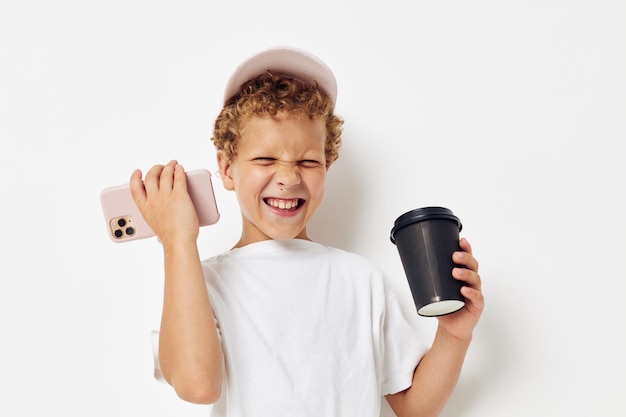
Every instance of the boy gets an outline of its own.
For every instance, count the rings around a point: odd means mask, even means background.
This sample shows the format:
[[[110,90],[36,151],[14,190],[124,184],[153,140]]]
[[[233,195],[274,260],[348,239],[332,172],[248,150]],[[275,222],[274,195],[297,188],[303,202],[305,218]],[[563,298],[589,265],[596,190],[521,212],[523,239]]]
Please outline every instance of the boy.
[[[214,403],[214,416],[378,416],[383,395],[398,416],[435,416],[441,412],[458,379],[464,357],[484,304],[477,263],[465,238],[460,240],[461,251],[454,254],[455,278],[466,282],[462,290],[467,305],[457,313],[438,318],[438,329],[430,350],[425,348],[401,314],[397,300],[380,272],[363,257],[312,242],[307,236],[307,223],[322,202],[326,173],[339,153],[342,120],[334,114],[336,83],[331,70],[317,58],[304,51],[290,48],[275,48],[261,52],[240,65],[227,84],[224,106],[216,121],[213,141],[217,149],[217,160],[224,187],[236,192],[242,215],[242,236],[230,251],[201,262],[196,242],[199,232],[196,214],[186,189],[184,169],[175,161],[149,169],[143,184],[138,170],[131,175],[131,192],[141,212],[162,243],[164,254],[165,284],[158,357],[164,377],[182,399],[196,403]]]

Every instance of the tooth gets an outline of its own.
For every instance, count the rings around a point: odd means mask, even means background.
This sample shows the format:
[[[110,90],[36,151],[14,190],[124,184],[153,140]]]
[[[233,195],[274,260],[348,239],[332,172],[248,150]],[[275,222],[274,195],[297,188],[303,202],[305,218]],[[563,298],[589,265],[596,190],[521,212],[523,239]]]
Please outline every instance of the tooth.
[[[266,203],[273,207],[285,210],[296,209],[299,205],[299,199],[283,199],[271,198],[267,198]]]

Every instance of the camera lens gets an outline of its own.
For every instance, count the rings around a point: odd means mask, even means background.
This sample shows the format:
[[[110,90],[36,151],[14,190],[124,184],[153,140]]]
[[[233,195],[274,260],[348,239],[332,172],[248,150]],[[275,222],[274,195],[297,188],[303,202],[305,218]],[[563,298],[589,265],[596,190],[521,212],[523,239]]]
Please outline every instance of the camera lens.
[[[126,220],[122,218],[118,220],[118,224],[120,227],[124,227],[126,224]]]
[[[134,228],[133,227],[130,227],[126,228],[126,234],[130,236],[132,236],[135,232]]]
[[[123,234],[121,230],[117,229],[119,230],[115,230],[114,233],[115,237],[120,238],[121,238]]]

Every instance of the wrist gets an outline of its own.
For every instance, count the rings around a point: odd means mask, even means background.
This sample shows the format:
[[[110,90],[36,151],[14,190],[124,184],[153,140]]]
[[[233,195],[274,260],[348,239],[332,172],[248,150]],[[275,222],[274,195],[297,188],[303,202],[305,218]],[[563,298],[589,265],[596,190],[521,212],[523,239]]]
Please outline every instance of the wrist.
[[[436,338],[447,344],[452,344],[457,345],[462,347],[467,346],[471,343],[473,336],[471,332],[468,334],[456,334],[448,330],[445,326],[439,325],[436,334]]]
[[[158,239],[161,244],[165,255],[173,255],[177,253],[186,252],[190,250],[197,251],[197,238],[193,236],[185,235],[177,235],[173,236],[169,236]]]

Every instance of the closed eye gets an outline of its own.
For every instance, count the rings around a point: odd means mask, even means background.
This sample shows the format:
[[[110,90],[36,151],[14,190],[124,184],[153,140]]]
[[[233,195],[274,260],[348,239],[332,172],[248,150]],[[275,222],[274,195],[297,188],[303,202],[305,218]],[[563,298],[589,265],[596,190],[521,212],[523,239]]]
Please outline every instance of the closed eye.
[[[322,163],[316,160],[303,160],[298,162],[299,165],[306,168],[316,168],[322,166]]]
[[[256,157],[258,158],[254,158],[253,161],[261,165],[270,165],[277,161],[276,160],[275,158],[267,157]]]

